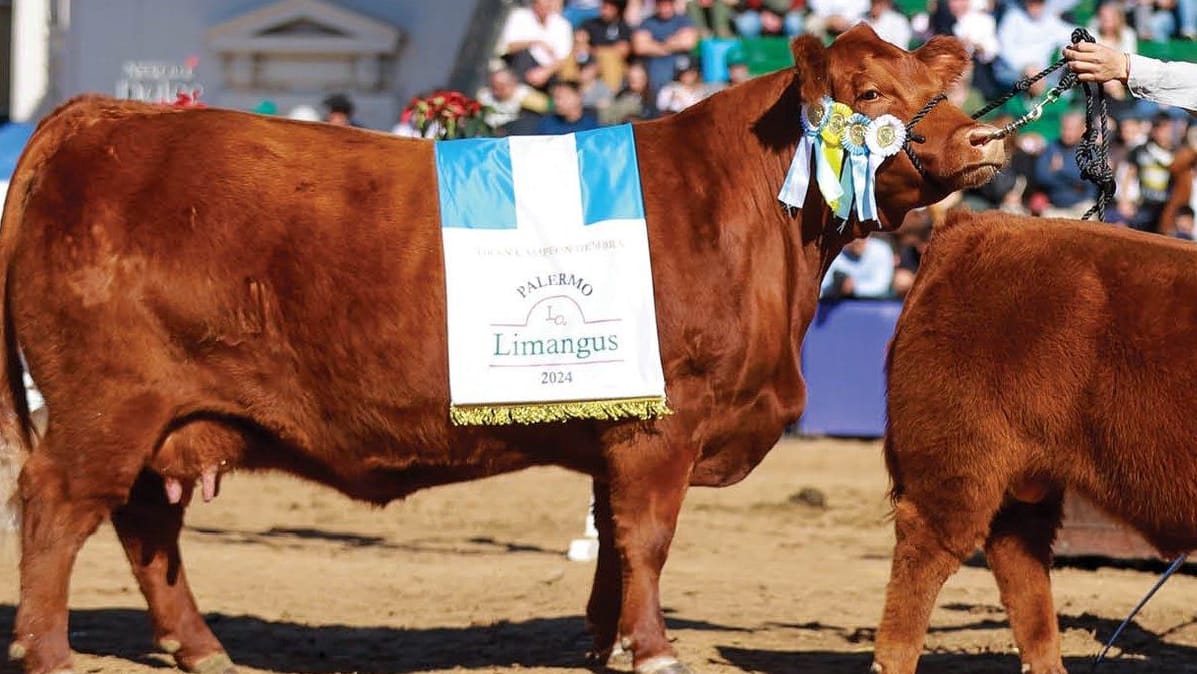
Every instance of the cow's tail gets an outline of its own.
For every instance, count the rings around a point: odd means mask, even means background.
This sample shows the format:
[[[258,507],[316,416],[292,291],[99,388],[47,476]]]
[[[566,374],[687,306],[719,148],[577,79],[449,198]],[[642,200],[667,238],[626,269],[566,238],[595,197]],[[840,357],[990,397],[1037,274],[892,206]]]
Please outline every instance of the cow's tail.
[[[29,166],[31,155],[42,155],[39,134],[35,133],[18,163],[9,186],[0,223],[0,350],[0,430],[0,542],[9,534],[19,530],[21,519],[20,472],[35,442],[35,431],[30,412],[24,382],[25,371],[14,325],[11,292],[13,258],[21,233],[26,205],[33,177]]]

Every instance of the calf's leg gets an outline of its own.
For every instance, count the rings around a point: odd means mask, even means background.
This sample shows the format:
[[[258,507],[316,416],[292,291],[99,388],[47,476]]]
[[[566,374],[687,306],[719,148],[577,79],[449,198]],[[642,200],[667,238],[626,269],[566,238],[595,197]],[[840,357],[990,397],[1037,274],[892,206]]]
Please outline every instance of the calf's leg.
[[[1001,501],[1001,491],[970,482],[965,488],[960,480],[926,480],[925,487],[917,491],[907,491],[896,503],[895,514],[896,541],[882,619],[876,639],[873,672],[880,674],[914,674],[923,645],[935,601],[944,583],[985,537],[989,524]]]
[[[155,642],[165,651],[172,654],[180,667],[188,671],[204,674],[233,674],[235,670],[230,659],[199,613],[187,581],[180,554],[178,540],[183,521],[184,505],[168,503],[162,478],[147,470],[141,473],[132,489],[127,503],[113,511],[112,520],[148,606]]]
[[[995,515],[985,547],[986,558],[998,584],[1002,602],[1007,611],[1023,667],[1022,671],[1028,674],[1067,674],[1062,662],[1058,624],[1053,604],[1050,585],[1051,547],[1062,516],[1062,493],[1055,492],[1038,503],[1009,502]]]
[[[639,674],[683,674],[689,670],[677,660],[675,652],[667,640],[663,614],[660,606],[659,583],[660,574],[667,557],[695,457],[692,452],[676,451],[666,443],[626,442],[609,448],[608,461],[611,511],[614,527],[614,541],[622,571],[621,604],[618,628],[621,646],[632,653],[635,671]]]

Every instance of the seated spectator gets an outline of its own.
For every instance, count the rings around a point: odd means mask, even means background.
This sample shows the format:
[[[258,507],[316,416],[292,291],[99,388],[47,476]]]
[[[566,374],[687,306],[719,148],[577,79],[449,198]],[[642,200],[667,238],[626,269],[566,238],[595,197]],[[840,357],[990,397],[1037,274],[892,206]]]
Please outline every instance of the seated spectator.
[[[741,0],[740,4],[741,10],[734,20],[738,34],[745,38],[754,38],[762,35],[775,36],[796,36],[802,34],[804,29],[802,10],[805,3],[804,0]]]
[[[1174,133],[1173,118],[1166,113],[1159,113],[1153,118],[1148,142],[1131,150],[1127,158],[1126,183],[1119,182],[1119,201],[1123,212],[1130,215],[1128,226],[1143,231],[1158,232],[1160,216],[1169,199],[1172,186],[1170,169],[1174,158],[1173,154],[1177,145]]]
[[[352,100],[347,94],[337,93],[329,96],[322,101],[325,111],[324,121],[330,124],[345,126],[359,126],[354,119],[355,106]]]
[[[592,63],[580,69],[578,82],[583,108],[596,110],[608,107],[614,98],[614,93],[598,75],[600,69],[596,63]]]
[[[1133,7],[1134,16],[1139,39],[1160,42],[1165,42],[1178,37],[1192,39],[1197,36],[1197,0],[1138,0]],[[1176,22],[1179,17],[1180,25]]]
[[[1188,205],[1182,205],[1177,209],[1174,222],[1174,237],[1191,241],[1195,239],[1194,224],[1194,209]]]
[[[632,40],[633,53],[644,60],[649,78],[649,86],[654,98],[659,89],[674,79],[677,56],[688,53],[696,47],[698,34],[690,19],[683,14],[678,14],[676,6],[672,1],[658,1],[655,5],[653,14],[645,19],[633,33]]]
[[[805,32],[819,37],[825,41],[830,40],[862,20],[865,16],[869,8],[869,0],[809,0],[810,12],[806,17],[805,26]]]
[[[1002,93],[994,79],[993,64],[999,53],[999,44],[997,36],[997,26],[994,16],[991,12],[978,8],[969,0],[947,0],[945,4],[947,9],[946,18],[940,25],[940,34],[953,35],[959,39],[973,58],[974,67],[973,84],[987,98],[994,98]]]
[[[1076,159],[1076,149],[1083,137],[1085,129],[1085,115],[1079,111],[1069,111],[1062,115],[1060,121],[1059,137],[1048,144],[1036,161],[1035,174],[1036,186],[1046,194],[1049,204],[1042,214],[1047,217],[1079,218],[1094,205],[1097,193],[1095,185],[1081,176]]]
[[[598,16],[588,20],[581,25],[580,30],[586,33],[588,42],[594,54],[594,60],[598,64],[600,77],[612,91],[619,89],[622,83],[627,59],[631,51],[631,29],[623,17],[627,4],[627,0],[602,0]]]
[[[322,121],[322,117],[314,106],[306,104],[300,104],[293,107],[287,114],[288,119],[299,121],[314,122],[318,122]]]
[[[1058,16],[1047,11],[1045,0],[1022,0],[1022,6],[1011,6],[1006,10],[998,27],[999,56],[994,65],[995,79],[1002,88],[1009,88],[1021,78],[1036,74],[1046,68],[1055,54],[1064,46],[1070,44],[1073,27],[1066,23]],[[1033,97],[1041,94],[1050,84],[1051,76],[1040,80],[1028,90]]]
[[[519,81],[511,70],[503,67],[490,73],[487,86],[479,90],[476,97],[485,110],[483,117],[485,123],[500,135],[509,133],[507,127],[521,118],[530,114],[540,115],[548,110],[549,100],[546,95]]]
[[[575,28],[579,27],[586,21],[598,16],[600,12],[600,0],[565,0],[562,12],[563,17]]]
[[[751,78],[743,50],[737,45],[727,50],[725,57],[725,63],[727,70],[728,81],[724,83],[720,82],[707,83],[708,95],[722,89],[744,82]]]
[[[596,115],[583,107],[581,94],[577,82],[565,80],[557,80],[549,87],[553,103],[553,112],[541,118],[536,128],[536,134],[553,135],[570,133],[598,128],[599,124]]]
[[[881,299],[891,296],[891,287],[895,271],[894,252],[890,245],[881,239],[872,237],[854,239],[848,242],[840,253],[832,262],[826,273],[821,288],[821,297],[826,299],[857,298]]]
[[[558,71],[569,56],[573,46],[573,31],[571,25],[555,8],[555,0],[533,0],[530,7],[512,9],[503,28],[498,44],[498,50],[514,72],[526,82],[537,88],[544,87]]]
[[[869,9],[863,21],[871,26],[880,38],[902,49],[909,49],[912,38],[912,31],[910,21],[902,14],[894,9],[893,0],[871,0]]]
[[[649,95],[647,72],[642,63],[637,61],[630,64],[626,73],[624,86],[608,107],[597,110],[602,124],[615,124],[648,119],[654,116],[655,106]]]
[[[702,80],[700,68],[697,59],[689,56],[679,56],[676,79],[662,88],[658,94],[656,104],[657,109],[661,114],[666,115],[679,112],[697,103],[709,95],[709,90]]]
[[[732,23],[732,8],[737,4],[737,0],[687,0],[687,14],[695,26],[701,38],[733,38]]]
[[[737,47],[729,50],[726,57],[726,65],[728,76],[728,86],[733,86],[751,79],[746,57],[742,50]]]
[[[894,297],[904,298],[912,286],[923,256],[929,244],[933,229],[930,209],[923,208],[911,211],[897,233],[897,261],[892,284]]]

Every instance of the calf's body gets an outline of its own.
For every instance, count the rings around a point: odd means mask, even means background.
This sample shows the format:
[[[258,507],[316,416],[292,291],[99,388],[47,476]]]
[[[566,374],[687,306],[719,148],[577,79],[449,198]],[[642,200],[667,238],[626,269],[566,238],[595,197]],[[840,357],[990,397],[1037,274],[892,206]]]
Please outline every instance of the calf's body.
[[[877,640],[875,672],[913,674],[937,592],[961,561],[982,544],[1007,610],[1025,672],[1044,674],[1064,673],[1049,581],[1051,545],[1060,522],[1063,491],[1073,489],[1139,531],[1165,555],[1197,548],[1197,416],[1189,413],[1197,383],[1197,248],[1192,243],[1085,222],[988,214],[957,214],[935,235],[900,319],[890,353],[886,459],[893,483],[897,540],[884,613]]]

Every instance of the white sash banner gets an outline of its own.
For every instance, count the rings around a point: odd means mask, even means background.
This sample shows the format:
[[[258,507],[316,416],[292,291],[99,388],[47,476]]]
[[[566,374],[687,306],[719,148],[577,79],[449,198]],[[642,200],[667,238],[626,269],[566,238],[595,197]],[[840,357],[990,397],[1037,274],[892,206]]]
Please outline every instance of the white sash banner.
[[[647,231],[632,128],[627,125],[565,135],[441,141],[435,145],[446,280],[451,417],[456,424],[532,423],[580,418],[652,418],[668,413],[656,325]]]

